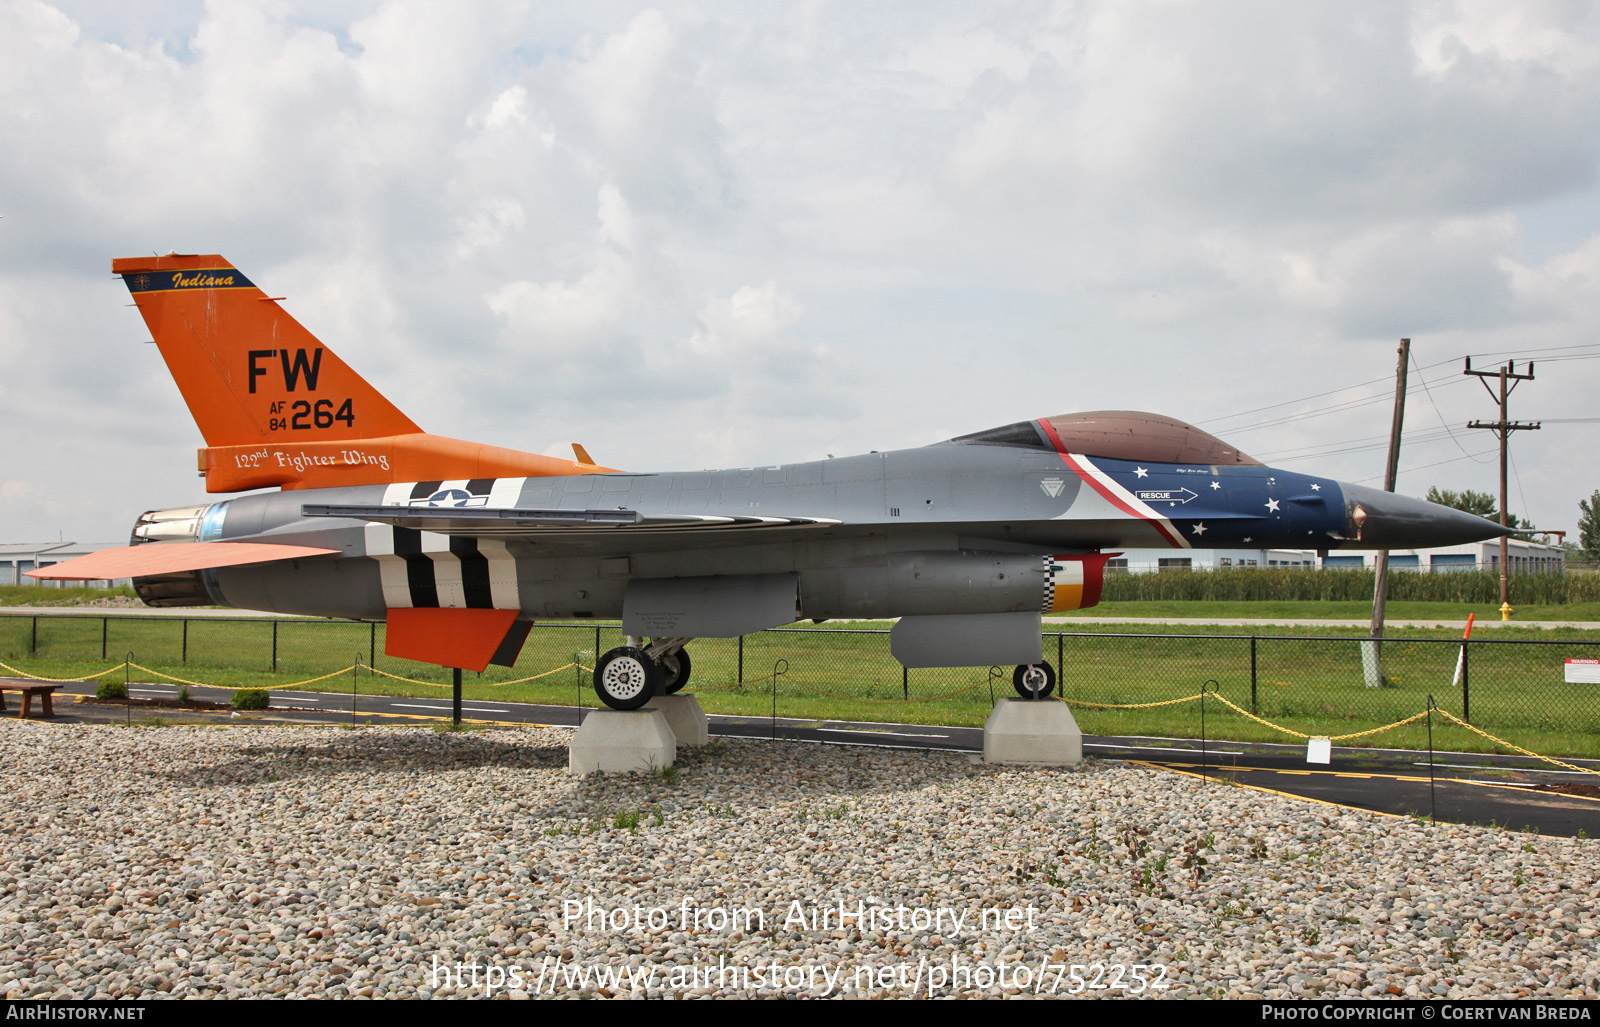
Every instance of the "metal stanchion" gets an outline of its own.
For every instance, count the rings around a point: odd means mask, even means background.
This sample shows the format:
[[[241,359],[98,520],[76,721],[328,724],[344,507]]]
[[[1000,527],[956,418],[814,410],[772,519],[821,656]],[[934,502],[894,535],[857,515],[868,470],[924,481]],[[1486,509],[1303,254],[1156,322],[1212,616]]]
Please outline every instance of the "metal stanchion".
[[[779,676],[787,673],[790,663],[785,659],[781,658],[774,662],[771,678],[771,739],[776,741],[776,683]]]

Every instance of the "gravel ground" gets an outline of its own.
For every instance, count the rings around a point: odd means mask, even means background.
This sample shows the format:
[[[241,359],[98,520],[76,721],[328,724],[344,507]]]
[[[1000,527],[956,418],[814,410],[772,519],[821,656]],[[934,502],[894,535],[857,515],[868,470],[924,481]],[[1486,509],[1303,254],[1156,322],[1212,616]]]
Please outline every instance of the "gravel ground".
[[[1092,761],[1076,771],[993,769],[959,755],[735,740],[681,753],[676,773],[576,779],[565,774],[567,732],[548,728],[452,734],[419,729],[113,727],[0,722],[0,753],[11,777],[0,878],[0,990],[11,997],[582,995],[1022,995],[1300,997],[1596,997],[1600,843],[1379,817],[1142,768]]]

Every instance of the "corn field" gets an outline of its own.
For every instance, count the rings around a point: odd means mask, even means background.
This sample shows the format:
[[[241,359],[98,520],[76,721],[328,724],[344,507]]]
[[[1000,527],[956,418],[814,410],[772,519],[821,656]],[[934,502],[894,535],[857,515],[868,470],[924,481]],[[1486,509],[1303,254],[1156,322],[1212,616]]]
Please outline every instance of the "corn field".
[[[1119,574],[1106,577],[1101,601],[1344,601],[1371,600],[1376,579],[1372,570],[1314,570],[1239,568],[1225,568],[1210,571],[1174,570],[1148,574]],[[1390,571],[1387,598],[1392,601],[1499,603],[1499,576],[1494,570],[1439,573]],[[1600,574],[1522,574],[1513,577],[1513,590],[1519,603],[1562,604],[1600,601]]]

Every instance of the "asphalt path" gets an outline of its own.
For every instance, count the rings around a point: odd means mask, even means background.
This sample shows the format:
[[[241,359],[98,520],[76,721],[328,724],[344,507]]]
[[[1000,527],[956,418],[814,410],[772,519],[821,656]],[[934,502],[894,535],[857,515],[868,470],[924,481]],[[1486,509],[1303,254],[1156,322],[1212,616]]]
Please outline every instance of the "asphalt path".
[[[1398,816],[1501,827],[1553,835],[1600,836],[1600,761],[1565,761],[1595,771],[1571,770],[1528,758],[1445,752],[1335,748],[1329,764],[1310,764],[1301,746],[1159,738],[1084,736],[1085,754],[1160,768],[1193,776],[1197,787],[1225,786],[1257,789],[1316,802]],[[398,697],[289,690],[271,690],[272,709],[261,713],[195,715],[171,709],[76,703],[73,697],[92,695],[94,682],[68,683],[57,692],[57,720],[100,722],[191,719],[318,724],[436,724],[453,718],[450,697]],[[978,728],[710,715],[710,734],[718,736],[982,753],[984,732]],[[591,708],[471,699],[462,704],[462,718],[473,722],[576,727]],[[134,682],[130,688],[135,699],[171,699],[177,695],[176,685]],[[201,686],[190,688],[192,698],[226,704],[231,691]],[[1585,788],[1595,797],[1549,790],[1554,786]],[[19,703],[15,696],[7,697],[7,717],[16,717]]]

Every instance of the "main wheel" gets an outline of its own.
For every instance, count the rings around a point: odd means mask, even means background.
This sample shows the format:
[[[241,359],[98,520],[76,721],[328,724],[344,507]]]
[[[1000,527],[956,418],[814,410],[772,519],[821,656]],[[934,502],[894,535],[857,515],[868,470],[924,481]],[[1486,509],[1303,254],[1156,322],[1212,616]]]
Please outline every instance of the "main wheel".
[[[1016,667],[1013,677],[1014,686],[1019,695],[1025,699],[1044,699],[1052,694],[1056,681],[1055,671],[1047,661],[1036,665],[1020,665]]]
[[[689,681],[691,673],[691,661],[686,650],[680,649],[674,653],[663,655],[658,662],[661,673],[661,694],[671,694],[678,692]]]
[[[657,692],[661,677],[661,671],[648,657],[642,649],[633,647],[620,647],[609,651],[598,661],[594,673],[594,687],[599,698],[610,708],[624,711],[637,709],[645,705]]]

